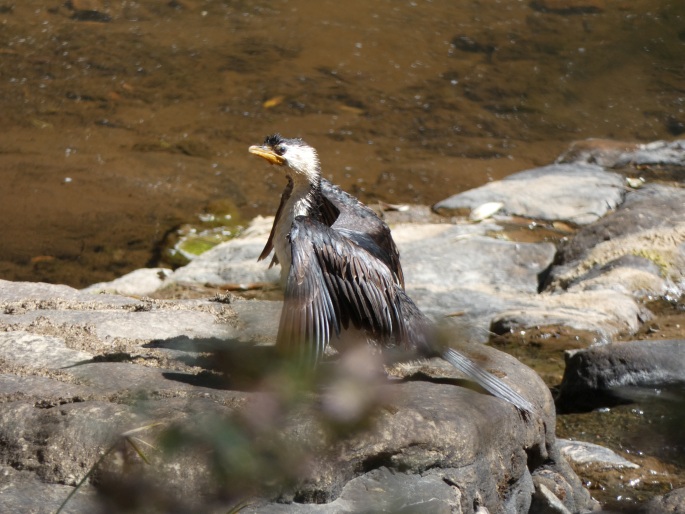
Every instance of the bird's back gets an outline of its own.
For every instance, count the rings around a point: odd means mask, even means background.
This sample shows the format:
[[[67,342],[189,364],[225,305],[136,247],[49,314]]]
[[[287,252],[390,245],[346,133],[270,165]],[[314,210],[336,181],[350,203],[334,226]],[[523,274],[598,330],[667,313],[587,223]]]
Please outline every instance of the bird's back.
[[[392,237],[390,229],[386,223],[370,208],[351,195],[342,190],[339,186],[333,184],[325,179],[321,179],[321,211],[324,222],[341,233],[385,264],[395,276],[399,284],[404,288],[404,279],[399,257],[399,252]]]

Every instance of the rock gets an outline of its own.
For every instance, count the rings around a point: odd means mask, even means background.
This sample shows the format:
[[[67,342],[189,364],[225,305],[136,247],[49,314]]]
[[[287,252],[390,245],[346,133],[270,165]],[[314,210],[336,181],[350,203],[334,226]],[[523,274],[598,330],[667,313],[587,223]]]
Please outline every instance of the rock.
[[[632,297],[601,290],[588,292],[582,294],[568,293],[556,295],[545,294],[522,301],[517,306],[513,301],[510,306],[494,314],[491,318],[490,332],[497,334],[506,334],[534,328],[561,326],[569,327],[577,331],[584,331],[596,334],[594,343],[605,343],[611,341],[618,333],[635,333],[640,326],[640,320],[644,319],[643,310]]]
[[[681,488],[672,491],[664,495],[656,497],[651,500],[644,506],[637,511],[645,514],[677,514],[685,512],[685,488]]]
[[[533,0],[530,4],[531,8],[537,11],[562,15],[598,14],[605,11],[605,2],[601,0]]]
[[[590,464],[602,468],[639,468],[640,466],[631,462],[605,447],[593,443],[563,439],[557,439],[557,443],[560,449],[561,454],[571,463],[585,465]]]
[[[629,254],[621,255],[605,263],[598,263],[585,273],[568,281],[566,287],[568,291],[593,290],[611,290],[637,297],[664,296],[670,293],[672,288],[671,284],[662,277],[662,271],[654,261],[642,256],[631,253]],[[558,276],[560,269],[556,269],[551,272],[553,277]],[[646,247],[643,252],[648,253]]]
[[[460,340],[483,342],[488,340],[490,331],[500,334],[534,327],[567,326],[575,330],[595,332],[597,341],[608,342],[619,332],[633,333],[649,315],[635,300],[636,291],[646,294],[663,294],[673,290],[673,283],[660,276],[661,270],[652,260],[634,253],[619,256],[583,274],[566,276],[562,252],[555,257],[560,264],[552,268],[546,293],[539,295],[540,283],[555,256],[555,247],[550,243],[519,243],[496,238],[502,232],[497,220],[486,220],[477,224],[463,222],[454,224],[401,223],[393,226],[393,233],[400,249],[409,294],[426,313],[439,320],[447,316]],[[172,274],[165,282],[169,284],[201,285],[258,284],[278,280],[278,268],[269,270],[266,262],[256,262],[270,229],[271,219],[257,219],[243,236],[218,246]],[[660,196],[650,197],[651,186],[631,195],[629,205],[635,203],[635,195],[645,198],[645,210],[653,203],[660,201]],[[585,232],[591,233],[598,221],[565,246],[567,250],[582,242]],[[665,187],[663,196],[678,201],[678,195]],[[555,287],[557,279],[568,280],[567,289]],[[548,182],[554,183],[554,174],[545,176]],[[202,337],[222,337],[205,333]],[[642,248],[645,254],[652,250]]]
[[[571,514],[571,511],[543,484],[539,484],[535,491],[533,498],[533,504],[528,514]]]
[[[339,477],[348,475],[355,469],[366,469],[370,466],[387,466],[395,472],[402,471],[415,477],[404,481],[407,485],[426,473],[448,484],[473,484],[469,487],[457,486],[461,490],[460,505],[462,511],[466,512],[478,497],[491,512],[518,512],[527,510],[533,490],[530,474],[525,465],[526,458],[511,446],[501,450],[493,448],[495,459],[483,467],[477,454],[482,446],[494,437],[499,440],[511,439],[517,429],[503,418],[498,428],[502,430],[487,430],[480,422],[466,421],[469,416],[484,419],[486,411],[477,410],[445,409],[438,405],[444,401],[461,403],[460,392],[452,386],[438,386],[417,382],[392,386],[393,401],[389,411],[384,410],[376,421],[376,427],[372,434],[360,434],[342,442],[342,453],[338,454],[336,462],[317,459],[305,484],[306,489],[299,493],[311,498],[332,499],[330,493],[340,487]],[[509,484],[503,484],[502,466],[494,462],[505,457],[512,465]],[[310,424],[301,422],[297,424],[297,431],[306,430],[310,438],[316,432]],[[411,498],[404,494],[396,499],[396,504],[411,503]],[[386,503],[390,500],[387,489],[380,494]],[[317,444],[327,444],[317,437]],[[513,508],[504,508],[510,501]],[[452,504],[456,498],[450,494]]]
[[[32,328],[45,334],[52,333],[69,334],[69,338],[79,337],[81,347],[92,354],[111,350],[113,343],[125,345],[125,340],[174,338],[181,335],[197,338],[236,338],[237,331],[229,324],[218,324],[216,320],[227,314],[221,303],[206,301],[183,301],[175,302],[156,300],[139,301],[114,295],[95,295],[64,286],[53,286],[46,284],[18,283],[0,281],[0,324],[11,324],[14,329]]]
[[[625,291],[636,296],[672,294],[679,297],[685,283],[685,190],[656,184],[651,184],[629,193],[620,208],[596,223],[582,229],[569,241],[560,248],[556,259],[557,265],[551,271],[546,290],[566,289],[571,290],[621,287]]]
[[[84,295],[80,291],[69,286],[30,282],[13,282],[0,280],[0,306],[5,314],[12,314],[22,311],[55,307],[59,307],[67,302],[78,303],[85,309],[112,306],[116,308],[126,305],[130,306],[136,304],[135,300],[113,295],[102,295],[95,297],[91,295]]]
[[[488,347],[467,345],[461,349],[535,402],[541,412],[524,422],[509,404],[462,387],[462,378],[445,362],[436,360],[399,364],[390,369],[392,378],[379,380],[373,355],[324,367],[322,393],[298,400],[293,388],[271,365],[281,303],[220,295],[212,300],[149,300],[48,285],[0,281],[0,436],[0,464],[10,464],[48,488],[74,484],[106,452],[113,452],[99,467],[94,483],[116,512],[123,497],[141,510],[153,508],[183,512],[229,510],[245,495],[255,498],[247,512],[333,512],[373,506],[372,510],[436,512],[581,512],[595,505],[563,457],[554,437],[554,406],[549,392],[537,375],[512,358]],[[683,289],[685,264],[681,225],[685,225],[683,191],[651,183],[624,196],[623,178],[591,164],[560,164],[525,172],[458,196],[451,208],[475,209],[489,202],[502,202],[502,211],[473,223],[463,218],[447,223],[412,223],[406,216],[392,228],[400,249],[409,294],[431,317],[444,319],[453,344],[466,340],[487,341],[490,331],[501,333],[555,325],[595,333],[597,342],[609,342],[618,333],[633,333],[649,315],[637,300],[643,295],[674,295]],[[244,234],[211,250],[161,281],[156,270],[144,270],[98,288],[134,295],[149,294],[158,286],[256,286],[277,281],[280,271],[256,260],[266,242],[272,219],[257,219]],[[682,379],[681,345],[644,354],[646,342],[592,348],[569,357],[560,397],[560,408],[628,384]],[[507,241],[501,224],[508,214],[586,225],[557,252],[553,244]],[[143,466],[126,433],[141,429],[144,442],[177,441],[176,453],[150,452],[151,467]],[[209,470],[217,467],[227,488],[222,491]],[[606,152],[593,158],[606,164],[611,160]]]
[[[6,363],[2,366],[3,372],[0,376],[0,396],[3,402],[7,402],[25,398],[30,395],[40,396],[46,403],[75,401],[75,399],[85,397],[91,393],[91,390],[87,387],[59,380],[45,376],[34,376],[36,375],[22,376],[18,375],[16,370],[11,373],[8,365]]]
[[[638,145],[634,153],[630,157],[630,163],[635,166],[654,165],[672,165],[681,167],[685,167],[685,140],[677,140],[673,141],[659,141]]]
[[[613,396],[612,391],[625,386],[657,386],[685,382],[685,340],[654,340],[652,341],[633,341],[611,344],[567,353],[566,366],[557,401],[559,407],[568,410],[593,408],[607,402],[607,397]]]
[[[598,221],[579,230],[572,238],[561,244],[537,302],[530,302],[517,309],[499,313],[493,320],[493,330],[498,333],[541,325],[559,324],[598,333],[598,342],[610,342],[617,333],[634,333],[645,320],[650,319],[651,313],[642,306],[639,300],[648,297],[678,298],[685,288],[685,190],[656,184],[650,184],[639,190],[629,192],[624,202],[617,210]]]
[[[563,506],[571,512],[588,512],[597,509],[598,505],[590,496],[588,492],[584,489],[584,495],[578,495],[575,488],[575,484],[566,478],[573,473],[570,466],[560,454],[557,445],[549,450],[553,461],[559,464],[555,466],[542,465],[532,473],[532,477],[535,491],[532,501],[530,512],[551,512],[555,512],[561,509],[558,503],[553,501],[548,493],[562,500]]]
[[[551,263],[555,253],[555,246],[549,243],[518,243],[470,233],[460,225],[438,225],[439,233],[428,235],[425,231],[431,227],[424,227],[424,237],[409,242],[404,239],[403,228],[398,227],[395,231],[400,248],[406,281],[410,289],[422,289],[434,291],[448,291],[457,288],[504,292],[537,293],[539,285],[538,277]]]
[[[558,163],[580,163],[597,164],[606,168],[621,168],[629,166],[662,165],[685,167],[685,140],[667,141],[657,141],[645,144],[634,144],[597,139],[590,139],[573,143],[567,151],[558,158]]]
[[[106,293],[140,297],[150,295],[164,285],[165,279],[171,274],[172,270],[165,268],[142,268],[134,271],[112,281],[108,282],[97,283],[83,289],[83,291],[99,294],[100,293]]]
[[[0,457],[4,463],[11,463],[18,469],[32,471],[47,484],[64,484],[74,486],[94,463],[97,458],[115,439],[118,434],[136,424],[136,417],[130,407],[102,401],[90,401],[59,404],[52,406],[36,403],[34,397],[31,401],[16,401],[0,405],[1,437],[6,443],[0,451]]]
[[[481,341],[486,340],[491,317],[499,309],[520,303],[521,293],[535,294],[539,286],[539,276],[551,263],[556,249],[549,243],[519,243],[487,237],[486,234],[499,232],[502,228],[491,221],[477,224],[457,224],[403,223],[393,226],[393,235],[400,249],[409,294],[429,314],[437,318],[462,310],[468,312],[470,339]],[[177,270],[166,280],[166,284],[262,284],[277,282],[280,272],[278,266],[269,270],[267,262],[256,262],[268,235],[271,219],[258,219],[246,234],[220,245],[200,256],[186,266]]]
[[[192,260],[189,264],[175,271],[167,280],[167,284],[181,284],[238,285],[274,283],[278,281],[280,276],[280,268],[276,266],[269,268],[268,264],[271,258],[265,262],[258,262],[257,258],[261,254],[269,234],[273,218],[259,218],[255,219],[244,233],[239,237],[225,243],[220,244]]]
[[[488,219],[476,224],[464,220],[453,223],[398,223],[391,228],[400,250],[409,294],[425,312],[437,320],[447,318],[459,340],[486,342],[491,331],[500,334],[541,327],[562,326],[593,333],[597,342],[609,342],[619,333],[634,333],[650,315],[636,299],[646,296],[677,295],[683,283],[683,263],[679,221],[685,204],[682,190],[665,186],[650,185],[630,193],[617,211],[582,229],[556,253],[552,243],[519,243],[505,240],[500,223],[503,218]],[[244,235],[217,247],[187,266],[176,271],[165,281],[169,284],[218,285],[261,284],[278,280],[279,271],[256,260],[267,237],[272,220],[259,218]],[[568,198],[589,196],[603,205],[599,213],[606,212],[605,195],[614,207],[624,193],[620,177],[604,172],[598,166],[582,165],[579,170],[570,164],[533,170],[485,187],[516,187],[506,195],[517,199],[521,189],[534,191],[538,202],[550,205],[558,202],[542,201],[543,192],[560,186],[559,175],[580,181],[579,194],[571,196],[562,188],[554,194]],[[583,201],[576,213],[597,208]],[[485,197],[473,201],[474,207],[491,198]],[[595,179],[605,185],[604,189],[596,187]]]
[[[69,9],[73,11],[72,19],[79,21],[104,22],[110,22],[112,17],[102,0],[70,0],[65,4]]]
[[[96,295],[58,286],[3,282],[0,292],[0,365],[0,422],[0,463],[10,463],[53,494],[70,490],[65,485],[74,486],[104,453],[114,452],[99,465],[97,488],[114,503],[123,498],[117,487],[128,484],[126,500],[151,507],[193,511],[232,507],[218,496],[219,487],[208,470],[223,456],[206,452],[221,440],[245,452],[242,462],[253,458],[261,477],[286,469],[293,480],[277,488],[252,494],[265,513],[285,508],[272,501],[289,502],[288,512],[323,512],[363,505],[428,512],[470,511],[476,503],[493,512],[527,511],[541,462],[558,480],[565,494],[561,501],[572,510],[593,503],[554,447],[554,410],[550,393],[536,374],[511,357],[480,345],[474,356],[536,403],[541,412],[525,423],[508,403],[460,386],[459,375],[444,362],[403,366],[404,379],[364,382],[364,397],[374,405],[366,428],[346,428],[335,437],[336,426],[350,427],[330,406],[343,405],[328,394],[293,407],[291,399],[277,407],[288,387],[263,388],[276,378],[252,381],[253,391],[231,388],[231,378],[217,374],[208,353],[225,354],[238,340],[273,341],[276,320],[270,319],[261,331],[260,316],[274,318],[280,304],[232,299],[228,303],[171,300],[142,302],[109,295]],[[143,446],[152,466],[144,466],[124,435],[133,428],[138,438],[160,448],[155,439],[176,426],[188,434],[188,448],[169,455]],[[264,481],[242,482],[252,475],[242,472],[221,483],[239,484],[227,492],[229,499]],[[17,488],[0,497],[0,511],[22,500]],[[281,452],[297,448],[307,450],[295,460],[307,465],[293,465]],[[95,512],[78,501],[70,505],[74,512]],[[328,390],[345,395],[345,387],[332,385]],[[435,381],[423,370],[440,370]],[[268,455],[262,470],[259,455]],[[320,508],[306,502],[328,502]],[[338,370],[327,378],[342,379]]]
[[[491,332],[500,334],[534,327],[560,325],[596,333],[598,341],[610,341],[617,333],[634,333],[647,315],[630,293],[599,289],[580,292],[575,290],[560,294],[539,294],[540,279],[553,262],[555,247],[549,243],[521,243],[485,237],[484,233],[497,234],[498,228],[494,222],[476,225],[434,225],[420,226],[402,225],[392,228],[400,249],[409,294],[425,312],[438,319],[457,313],[461,316],[450,318],[450,324],[455,325],[460,339],[481,342],[487,341]]]
[[[68,485],[44,483],[33,472],[17,470],[8,466],[0,466],[0,509],[6,513],[19,513],[54,514],[73,489]],[[99,513],[99,505],[94,488],[86,484],[69,502],[62,512],[68,514]]]
[[[419,475],[403,473],[382,467],[349,481],[344,487],[339,497],[328,504],[318,505],[298,504],[300,505],[269,504],[258,506],[248,506],[241,512],[260,514],[274,514],[299,512],[303,513],[332,514],[343,512],[419,512],[429,514],[449,514],[462,511],[461,493],[459,489],[451,485],[439,475],[430,473]]]
[[[0,354],[6,355],[15,365],[39,367],[54,370],[74,365],[91,358],[90,354],[67,348],[63,340],[58,338],[39,336],[26,332],[0,332]]]
[[[544,292],[521,301],[517,308],[504,309],[492,318],[492,327],[495,332],[500,334],[525,328],[538,326],[563,325],[578,330],[595,332],[600,336],[598,342],[608,341],[618,333],[634,333],[639,327],[642,320],[648,319],[648,315],[632,296],[607,289],[599,289],[579,292],[571,291],[558,294]]]
[[[519,243],[483,236],[490,231],[495,232],[500,229],[494,224],[481,223],[477,225],[458,225],[398,226],[393,229],[401,253],[408,293],[422,310],[436,319],[456,313],[464,314],[457,319],[452,319],[453,324],[458,324],[459,338],[480,342],[487,341],[489,327],[493,316],[502,311],[528,301],[530,295],[535,295],[539,285],[539,275],[551,264],[555,250],[553,245],[546,243]]]
[[[586,225],[599,219],[622,202],[624,193],[623,178],[618,174],[607,172],[599,166],[588,164],[556,164],[517,173],[503,179],[453,196],[441,201],[433,206],[436,211],[472,210],[487,202],[500,202],[504,204],[502,211],[507,214],[521,216],[534,219],[566,221],[579,225]]]

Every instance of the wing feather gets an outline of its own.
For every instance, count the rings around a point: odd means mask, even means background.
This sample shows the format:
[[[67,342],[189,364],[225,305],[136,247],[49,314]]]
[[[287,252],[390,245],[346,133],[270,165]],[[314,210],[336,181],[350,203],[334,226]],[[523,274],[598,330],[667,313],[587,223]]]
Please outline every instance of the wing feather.
[[[266,258],[270,254],[273,249],[273,242],[275,235],[276,226],[282,214],[286,202],[292,193],[293,185],[292,181],[289,181],[281,196],[280,202],[275,215],[274,222],[267,241],[263,250],[258,259],[260,261]],[[279,262],[275,254],[268,268],[270,268]]]
[[[365,248],[384,263],[393,272],[396,283],[404,289],[404,279],[399,257],[399,252],[393,240],[389,227],[374,211],[338,187],[325,179],[321,179],[322,202],[321,211],[324,221],[328,226],[332,226],[360,246]]]
[[[277,343],[282,350],[297,356],[308,366],[313,366],[321,359],[330,341],[332,331],[337,335],[351,324],[376,336],[387,338],[403,332],[401,308],[396,294],[397,290],[395,275],[384,263],[331,227],[307,217],[299,217],[294,220],[289,236],[292,256],[292,264],[286,281],[284,307],[282,312]]]

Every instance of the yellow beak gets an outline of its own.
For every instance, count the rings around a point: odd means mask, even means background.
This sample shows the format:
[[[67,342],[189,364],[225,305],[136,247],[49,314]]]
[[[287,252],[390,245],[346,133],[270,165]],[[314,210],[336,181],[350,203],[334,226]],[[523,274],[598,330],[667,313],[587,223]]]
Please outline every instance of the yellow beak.
[[[249,152],[265,159],[271,164],[281,165],[285,164],[285,159],[274,152],[271,148],[260,146],[253,145],[248,148]]]

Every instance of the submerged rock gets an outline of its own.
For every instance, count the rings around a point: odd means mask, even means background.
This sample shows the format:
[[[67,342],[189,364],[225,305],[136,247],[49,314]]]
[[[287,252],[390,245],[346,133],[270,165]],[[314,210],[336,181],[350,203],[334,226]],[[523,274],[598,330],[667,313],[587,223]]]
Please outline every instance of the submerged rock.
[[[656,141],[644,144],[635,144],[599,139],[589,139],[576,142],[558,159],[558,163],[580,163],[597,164],[606,168],[621,168],[629,166],[662,165],[671,165],[685,168],[685,140],[665,141]]]
[[[622,457],[608,448],[592,443],[581,441],[575,441],[564,439],[558,439],[557,442],[561,452],[571,463],[584,465],[591,464],[600,468],[639,468],[640,466]]]
[[[274,218],[257,217],[241,235],[232,240],[218,245],[195,258],[187,265],[176,270],[168,279],[166,285],[173,284],[232,285],[265,284],[277,282],[280,275],[277,267],[269,268],[268,262],[257,262],[267,239]]]

